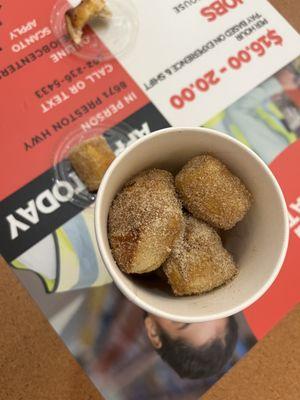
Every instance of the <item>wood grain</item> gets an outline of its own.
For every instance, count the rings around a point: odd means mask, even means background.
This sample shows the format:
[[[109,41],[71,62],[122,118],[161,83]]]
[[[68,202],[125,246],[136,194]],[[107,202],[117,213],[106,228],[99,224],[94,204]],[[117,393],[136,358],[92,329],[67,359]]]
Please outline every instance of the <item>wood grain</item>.
[[[0,400],[102,400],[101,396],[64,345],[29,295],[17,279],[12,269],[0,257]]]
[[[300,399],[300,305],[299,305],[290,313],[261,341],[256,344],[253,349],[208,392],[200,399],[205,400],[294,400]]]
[[[270,0],[270,3],[281,13],[298,32],[300,32],[300,1],[298,0]]]

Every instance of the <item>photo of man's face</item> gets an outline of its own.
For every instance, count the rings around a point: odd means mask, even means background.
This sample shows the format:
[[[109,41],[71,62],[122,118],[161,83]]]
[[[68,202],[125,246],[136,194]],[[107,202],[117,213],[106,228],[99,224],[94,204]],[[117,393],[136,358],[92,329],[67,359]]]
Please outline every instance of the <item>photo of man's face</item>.
[[[232,356],[237,340],[237,325],[234,318],[225,318],[208,322],[196,323],[191,324],[171,321],[166,319],[149,314],[147,314],[144,321],[147,335],[151,343],[154,348],[164,361],[168,363],[181,377],[186,378],[195,379],[213,376],[220,373]]]
[[[108,399],[131,400],[153,399],[158,400],[170,399],[175,400],[194,400],[198,399],[245,354],[256,342],[245,318],[241,313],[232,317],[206,322],[192,324],[173,321],[148,314],[124,297],[115,285],[108,285],[100,290],[92,290],[83,308],[84,315],[87,315],[80,338],[82,352],[79,361],[86,369],[93,382]],[[93,344],[93,352],[90,345],[91,340]],[[72,324],[69,329],[74,329]]]

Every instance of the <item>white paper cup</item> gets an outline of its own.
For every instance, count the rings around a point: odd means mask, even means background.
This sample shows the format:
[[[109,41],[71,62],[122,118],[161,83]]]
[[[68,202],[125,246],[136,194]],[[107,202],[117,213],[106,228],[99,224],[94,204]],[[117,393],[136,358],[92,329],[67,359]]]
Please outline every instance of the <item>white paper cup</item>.
[[[283,195],[277,182],[270,170],[256,154],[244,145],[229,136],[210,129],[198,128],[168,128],[156,132],[139,140],[123,152],[111,165],[104,176],[97,195],[95,211],[95,227],[98,246],[105,265],[113,280],[125,296],[146,311],[171,320],[191,323],[212,320],[232,315],[248,307],[266,292],[280,271],[287,249],[289,231],[286,207]],[[237,263],[239,270],[238,276],[231,282],[206,294],[182,297],[176,297],[156,288],[148,288],[135,281],[133,277],[120,271],[112,255],[107,234],[107,219],[110,206],[116,194],[131,177],[145,169],[155,167],[169,170],[176,173],[192,157],[207,152],[213,154],[227,165],[231,171],[241,178],[253,195],[254,202],[247,216],[232,230],[226,233],[224,244],[227,249],[231,251]]]

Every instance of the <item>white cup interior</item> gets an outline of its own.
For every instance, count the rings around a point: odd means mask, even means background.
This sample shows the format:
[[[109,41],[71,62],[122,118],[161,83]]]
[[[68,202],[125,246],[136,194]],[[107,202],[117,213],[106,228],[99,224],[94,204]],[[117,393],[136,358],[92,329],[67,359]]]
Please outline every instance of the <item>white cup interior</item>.
[[[207,321],[232,315],[244,309],[262,296],[275,279],[282,265],[287,247],[289,230],[285,202],[280,187],[269,169],[256,154],[240,143],[228,136],[212,130],[201,128],[167,128],[152,134],[138,141],[130,147],[113,162],[104,177],[97,195],[95,211],[95,226],[98,246],[105,265],[118,287],[129,299],[148,312],[176,321],[191,322]],[[109,208],[116,194],[129,179],[142,170],[153,167],[166,169],[176,173],[192,157],[206,152],[213,154],[225,163],[235,174],[241,178],[253,195],[254,202],[246,218],[224,236],[224,246],[232,252],[239,269],[239,275],[228,284],[203,295],[182,297],[176,297],[158,288],[149,288],[142,285],[129,275],[122,273],[116,264],[111,252],[107,235],[107,219]]]

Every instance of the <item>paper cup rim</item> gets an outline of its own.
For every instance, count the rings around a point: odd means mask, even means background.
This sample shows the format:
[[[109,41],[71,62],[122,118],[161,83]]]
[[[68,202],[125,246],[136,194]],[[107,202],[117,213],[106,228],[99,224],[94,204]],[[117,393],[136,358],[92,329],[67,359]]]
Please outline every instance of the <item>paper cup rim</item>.
[[[94,214],[94,223],[98,248],[105,266],[113,281],[124,295],[131,301],[144,310],[152,314],[174,321],[189,323],[193,323],[209,321],[227,317],[237,314],[245,309],[262,297],[273,283],[281,270],[287,251],[289,239],[289,226],[287,209],[284,197],[280,186],[272,172],[260,157],[251,149],[242,143],[226,134],[210,128],[194,127],[170,127],[158,130],[138,140],[122,152],[112,163],[107,170],[103,178],[97,193]],[[262,168],[272,181],[275,190],[280,200],[281,210],[284,217],[284,238],[279,257],[271,275],[256,293],[236,306],[217,313],[198,316],[188,317],[167,312],[153,306],[138,297],[117,275],[116,269],[119,266],[110,264],[108,253],[111,253],[110,247],[102,246],[104,240],[97,217],[99,216],[101,204],[105,194],[105,189],[109,182],[112,173],[121,161],[129,155],[134,150],[145,142],[150,141],[157,137],[171,132],[179,134],[184,134],[187,132],[194,134],[207,134],[220,137],[230,142],[249,154]]]

